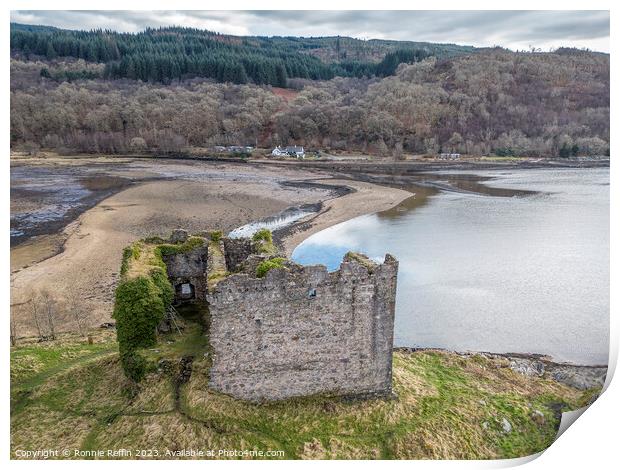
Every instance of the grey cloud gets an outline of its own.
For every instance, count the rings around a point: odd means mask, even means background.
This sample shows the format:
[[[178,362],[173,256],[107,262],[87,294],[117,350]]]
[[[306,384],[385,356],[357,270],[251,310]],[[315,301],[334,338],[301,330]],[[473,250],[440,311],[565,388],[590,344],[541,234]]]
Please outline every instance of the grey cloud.
[[[609,11],[362,11],[186,11],[172,10],[165,11],[11,11],[11,20],[31,24],[43,24],[72,29],[108,28],[121,31],[136,32],[146,28],[173,25],[191,26],[213,30],[225,33],[254,35],[331,36],[338,35],[369,38],[376,37],[387,39],[440,42],[449,42],[479,46],[499,45],[511,48],[518,48],[532,45],[540,47],[560,45],[591,48],[609,51]]]

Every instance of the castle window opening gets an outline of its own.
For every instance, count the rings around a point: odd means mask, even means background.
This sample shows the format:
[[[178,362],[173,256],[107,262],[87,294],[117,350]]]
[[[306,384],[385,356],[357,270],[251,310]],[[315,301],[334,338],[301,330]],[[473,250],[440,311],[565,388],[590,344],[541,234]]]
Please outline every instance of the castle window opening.
[[[314,288],[310,288],[308,291],[308,298],[315,298],[317,295],[316,289]]]
[[[195,288],[193,284],[188,282],[184,282],[186,283],[181,283],[176,286],[176,294],[177,298],[184,300],[189,300],[195,298]]]

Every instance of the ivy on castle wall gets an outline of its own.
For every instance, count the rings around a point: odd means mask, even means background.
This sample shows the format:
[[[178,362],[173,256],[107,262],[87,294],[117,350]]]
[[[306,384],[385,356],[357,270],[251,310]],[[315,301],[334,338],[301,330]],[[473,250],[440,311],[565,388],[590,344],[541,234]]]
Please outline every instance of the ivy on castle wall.
[[[121,268],[121,281],[116,289],[114,310],[113,317],[116,321],[117,336],[123,369],[128,377],[136,381],[140,381],[146,372],[147,362],[137,351],[141,348],[152,347],[156,342],[156,328],[163,319],[166,312],[174,297],[174,290],[167,277],[166,268],[159,249],[153,249],[151,253],[146,253],[147,248],[138,242],[124,250]]]

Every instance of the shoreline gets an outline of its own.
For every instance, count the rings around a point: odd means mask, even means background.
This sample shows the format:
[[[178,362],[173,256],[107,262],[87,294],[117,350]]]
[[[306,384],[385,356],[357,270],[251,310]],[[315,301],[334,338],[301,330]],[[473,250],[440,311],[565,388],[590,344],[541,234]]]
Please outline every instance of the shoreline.
[[[11,155],[11,167],[79,166],[81,160],[94,161],[103,170],[79,176],[83,180],[92,180],[84,186],[93,192],[83,198],[60,219],[47,222],[45,227],[36,227],[25,235],[11,240],[11,249],[26,245],[46,236],[57,236],[84,213],[108,198],[137,184],[148,182],[166,181],[173,178],[158,176],[143,176],[136,179],[126,176],[108,177],[105,164],[133,162],[137,161],[162,164],[183,162],[244,168],[252,167],[271,170],[277,168],[303,172],[321,173],[321,177],[313,179],[282,181],[281,186],[300,187],[304,185],[325,186],[338,193],[333,199],[346,195],[347,189],[355,191],[355,183],[369,183],[379,186],[398,189],[411,184],[432,187],[440,191],[477,192],[461,189],[458,184],[441,184],[434,182],[432,178],[422,182],[413,180],[423,175],[427,177],[442,171],[474,171],[495,170],[596,168],[609,167],[609,160],[599,160],[567,161],[563,159],[543,159],[537,162],[521,161],[517,162],[473,161],[371,161],[367,160],[293,161],[215,157],[201,157],[189,155],[168,156],[146,155],[89,155],[30,157]],[[298,222],[301,226],[281,234],[288,255],[292,249],[291,244],[299,243],[308,237],[294,236],[293,232],[306,230],[301,227],[302,222],[318,222],[311,218]],[[116,181],[93,188],[94,181],[102,178]],[[390,208],[386,207],[374,211],[362,212],[349,218]],[[10,189],[17,194],[29,191],[18,188]],[[481,183],[488,178],[478,177],[476,182]],[[535,192],[523,191],[524,195]],[[330,226],[321,224],[321,229]],[[342,219],[332,225],[349,219]],[[319,211],[322,216],[327,211]],[[290,242],[284,240],[293,237]],[[319,230],[313,229],[311,234]]]
[[[582,390],[594,387],[603,387],[609,368],[609,364],[580,364],[569,362],[560,362],[547,355],[536,353],[502,353],[483,351],[457,351],[443,348],[423,347],[408,347],[398,346],[393,348],[393,352],[402,352],[408,354],[419,352],[434,352],[454,355],[467,359],[477,356],[500,361],[505,361],[505,366],[516,372],[529,377],[539,377],[548,378],[557,382]]]
[[[300,168],[309,168],[326,170],[341,173],[354,173],[399,176],[408,176],[426,172],[455,171],[513,170],[550,169],[575,169],[610,168],[610,159],[607,157],[603,159],[584,159],[580,160],[564,159],[535,159],[511,160],[502,161],[498,159],[494,160],[477,160],[465,159],[453,161],[431,160],[350,160],[346,159],[336,160],[304,160],[298,161],[249,159],[248,163],[259,165],[268,165],[284,167],[296,166]]]
[[[131,220],[132,211],[144,211],[153,202],[148,196],[161,185],[163,197],[172,196],[176,198],[168,207],[173,207],[179,200],[186,204],[191,203],[184,197],[178,197],[179,187],[192,187],[191,198],[202,194],[205,199],[193,207],[196,211],[210,212],[211,204],[222,205],[219,220],[227,220],[229,229],[249,223],[291,207],[290,194],[303,194],[299,202],[318,204],[318,211],[274,232],[274,240],[289,258],[296,246],[315,233],[353,218],[390,209],[412,196],[412,192],[387,185],[386,177],[369,181],[362,175],[338,175],[325,170],[309,173],[307,169],[292,167],[291,175],[279,176],[274,186],[266,191],[238,178],[250,169],[245,165],[224,165],[232,170],[237,177],[219,180],[220,188],[230,185],[228,194],[196,191],[196,182],[166,178],[147,178],[136,181],[96,204],[51,237],[64,237],[58,248],[58,252],[17,271],[13,271],[13,259],[11,269],[12,312],[24,300],[13,294],[28,284],[33,284],[46,277],[52,277],[47,283],[63,291],[65,279],[54,272],[58,261],[62,272],[74,271],[71,265],[93,282],[93,274],[102,269],[104,282],[96,282],[95,287],[108,291],[106,295],[88,299],[98,304],[90,326],[110,321],[113,295],[122,248],[141,236],[153,235],[153,231],[125,233],[110,232],[109,224],[122,212],[120,219]],[[518,357],[529,362],[561,364],[537,354],[491,353],[479,351],[474,354],[486,354],[495,357]],[[173,220],[158,220],[157,210],[151,210],[149,227],[176,228]],[[101,265],[86,259],[86,266],[81,265],[84,259],[78,252],[104,250],[99,259],[107,258]],[[214,218],[209,214],[200,218],[199,229],[215,228]],[[245,198],[245,208],[237,215],[230,213],[239,207],[238,197]],[[21,247],[27,250],[29,241],[11,248],[11,256]],[[441,350],[436,348],[418,348],[396,347],[396,350]],[[567,367],[594,368],[608,367],[572,364],[568,362]],[[65,318],[64,324],[71,332],[71,321]],[[262,202],[279,194],[268,203],[263,206]],[[468,352],[450,351],[456,354],[472,354]],[[185,214],[185,222],[193,216]],[[54,286],[54,277],[60,285]],[[24,317],[28,312],[22,312],[20,316]]]
[[[299,242],[319,230],[362,214],[384,210],[412,195],[407,191],[361,182],[338,180],[301,169],[290,171],[272,168],[257,172],[255,168],[236,165],[187,167],[174,161],[165,171],[181,168],[193,177],[196,170],[206,170],[216,173],[219,177],[201,180],[166,178],[145,180],[134,179],[132,184],[99,202],[56,233],[38,238],[11,248],[11,315],[15,320],[19,337],[30,336],[36,331],[27,302],[40,290],[51,291],[58,306],[57,331],[72,331],[77,326],[64,305],[76,293],[88,312],[87,324],[91,327],[111,321],[114,291],[119,274],[122,249],[136,239],[154,235],[165,235],[176,228],[183,227],[194,233],[209,229],[231,230],[239,226],[276,214],[296,204],[320,204],[320,211],[309,220],[305,220],[303,231],[298,225],[280,240],[288,252]],[[41,259],[19,264],[16,254],[33,256],[33,246],[41,248]],[[56,244],[50,247],[44,245],[48,242]]]
[[[363,181],[325,178],[315,180],[334,188],[335,196],[322,202],[320,210],[288,226],[274,232],[275,239],[282,247],[287,257],[291,256],[294,249],[301,243],[312,235],[320,231],[359,216],[371,214],[390,209],[413,195],[411,192],[401,189],[389,187]],[[350,188],[345,192],[338,193],[337,188]]]

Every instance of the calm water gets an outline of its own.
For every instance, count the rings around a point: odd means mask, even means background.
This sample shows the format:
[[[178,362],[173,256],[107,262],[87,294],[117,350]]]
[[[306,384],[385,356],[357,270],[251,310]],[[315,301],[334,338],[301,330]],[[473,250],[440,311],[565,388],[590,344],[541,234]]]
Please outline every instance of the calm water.
[[[609,169],[582,169],[577,170],[521,170],[513,172],[483,172],[481,176],[492,178],[483,182],[489,187],[519,189],[519,197],[510,197],[423,190],[415,197],[384,213],[360,217],[325,230],[309,238],[294,250],[293,259],[303,264],[323,263],[336,270],[343,256],[349,249],[363,252],[380,261],[388,251],[400,260],[396,310],[395,345],[500,352],[544,353],[557,360],[585,364],[607,364],[609,338]],[[533,190],[539,194],[522,195]]]

